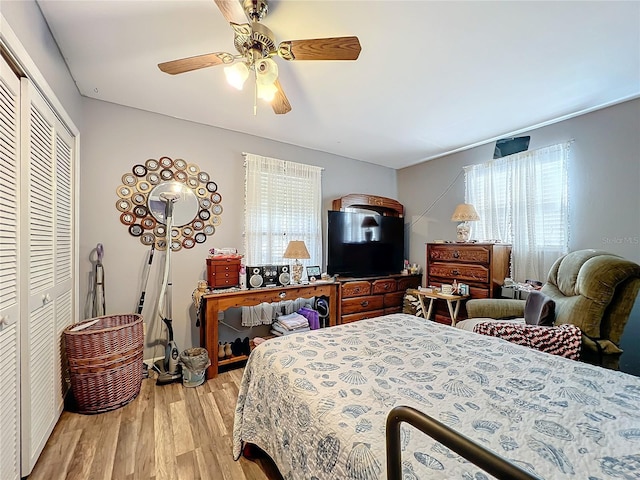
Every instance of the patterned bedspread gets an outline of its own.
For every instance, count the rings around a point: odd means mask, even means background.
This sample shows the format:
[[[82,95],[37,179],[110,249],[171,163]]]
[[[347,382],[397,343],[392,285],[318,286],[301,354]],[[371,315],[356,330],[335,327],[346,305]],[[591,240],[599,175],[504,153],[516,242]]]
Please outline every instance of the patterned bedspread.
[[[501,340],[445,326],[406,314],[394,314],[340,326],[269,340],[254,350],[247,363],[236,408],[233,453],[237,460],[245,441],[259,446],[274,459],[285,479],[344,479],[365,480],[386,478],[385,427],[386,416],[393,406],[406,405],[420,410],[543,479],[584,479],[595,480],[640,478],[640,378],[555,356]],[[475,480],[492,478],[472,464],[407,424],[401,426],[403,476],[406,480],[428,478]]]

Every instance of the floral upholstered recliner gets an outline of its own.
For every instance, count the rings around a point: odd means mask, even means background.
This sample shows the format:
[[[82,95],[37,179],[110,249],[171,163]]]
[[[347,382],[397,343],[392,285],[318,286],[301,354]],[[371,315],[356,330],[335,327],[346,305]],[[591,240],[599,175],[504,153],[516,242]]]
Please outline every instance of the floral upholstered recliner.
[[[572,252],[561,257],[554,263],[549,273],[548,278],[540,291],[555,302],[555,325],[574,324],[582,330],[582,360],[611,368],[618,368],[619,358],[622,351],[618,346],[640,288],[640,265],[618,256],[599,250],[587,249]],[[466,303],[468,318],[484,318],[524,317],[525,300],[495,299],[472,299]]]

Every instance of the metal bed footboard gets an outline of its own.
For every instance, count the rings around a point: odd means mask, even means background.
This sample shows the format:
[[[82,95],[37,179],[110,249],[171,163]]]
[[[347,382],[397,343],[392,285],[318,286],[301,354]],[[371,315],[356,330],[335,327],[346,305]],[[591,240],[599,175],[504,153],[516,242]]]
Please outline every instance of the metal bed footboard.
[[[387,417],[386,430],[387,480],[402,480],[402,471],[400,433],[400,427],[402,422],[408,423],[468,460],[496,478],[503,480],[540,480],[540,479],[453,430],[429,416],[413,408],[406,406],[393,407]]]

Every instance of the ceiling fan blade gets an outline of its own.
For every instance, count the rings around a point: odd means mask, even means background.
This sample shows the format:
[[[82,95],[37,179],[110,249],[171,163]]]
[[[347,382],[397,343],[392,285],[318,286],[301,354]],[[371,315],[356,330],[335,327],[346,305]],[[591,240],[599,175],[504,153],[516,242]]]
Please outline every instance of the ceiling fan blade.
[[[245,12],[241,4],[238,0],[215,0],[216,4],[226,20],[230,23],[246,23],[247,19]]]
[[[339,37],[315,39],[297,40],[285,41],[281,42],[278,48],[278,55],[287,60],[357,60],[361,51],[361,46],[357,36],[349,36],[347,37]]]
[[[277,91],[271,103],[273,110],[276,114],[285,114],[291,111],[291,106],[286,96],[278,79],[277,78],[273,84],[277,87]]]
[[[233,63],[234,59],[233,55],[225,52],[218,52],[216,53],[211,53],[170,61],[158,64],[159,69],[164,72],[173,75],[222,64],[228,64]]]

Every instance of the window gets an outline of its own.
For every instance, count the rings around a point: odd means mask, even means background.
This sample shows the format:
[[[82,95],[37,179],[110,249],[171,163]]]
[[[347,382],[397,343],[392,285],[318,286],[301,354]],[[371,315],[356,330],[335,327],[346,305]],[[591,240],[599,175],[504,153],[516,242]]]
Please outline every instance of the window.
[[[568,179],[567,174],[570,142],[520,153],[476,165],[465,167],[465,201],[474,205],[480,217],[479,221],[472,223],[472,238],[480,240],[498,240],[512,244],[512,277],[519,282],[528,279],[545,280],[552,264],[560,256],[568,252]]]
[[[245,265],[284,264],[283,254],[290,240],[304,240],[311,259],[300,261],[305,265],[320,265],[322,260],[321,205],[321,168],[247,153],[245,157],[246,178],[245,183],[245,235],[244,239]]]

